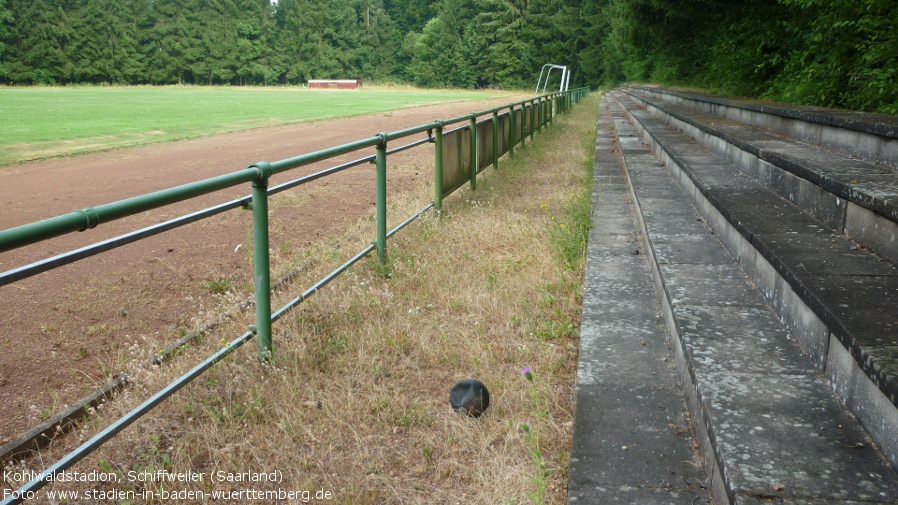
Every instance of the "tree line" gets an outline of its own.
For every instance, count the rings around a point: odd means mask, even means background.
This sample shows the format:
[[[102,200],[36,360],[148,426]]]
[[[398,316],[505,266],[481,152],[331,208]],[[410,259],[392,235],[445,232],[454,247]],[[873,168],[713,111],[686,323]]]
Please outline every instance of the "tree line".
[[[397,69],[392,54],[398,32],[381,2],[361,0],[282,0],[275,4],[267,0],[0,0],[0,78],[9,83],[59,84],[78,83],[165,84],[292,84],[313,77],[355,77],[386,78]]]
[[[708,88],[722,93],[761,97],[782,101],[898,114],[898,1],[888,0],[606,0],[598,23],[593,25],[597,40],[604,41],[590,49],[590,61],[598,61],[603,76],[609,83],[627,80],[650,81]]]
[[[427,86],[532,88],[543,63],[567,64],[573,71],[572,84],[597,86],[629,81],[645,81],[709,88],[716,91],[795,102],[898,113],[898,2],[892,0],[267,0],[0,0],[0,84],[67,84],[71,83],[272,85],[302,83],[311,78],[361,78],[369,80],[407,82]]]
[[[312,78],[356,78],[410,82],[433,87],[471,87],[482,86],[533,87],[540,66],[551,59],[561,62],[573,60],[565,54],[575,49],[576,11],[579,3],[554,0],[191,0],[0,0],[0,82],[8,84],[68,84],[72,83],[273,85],[302,83]]]

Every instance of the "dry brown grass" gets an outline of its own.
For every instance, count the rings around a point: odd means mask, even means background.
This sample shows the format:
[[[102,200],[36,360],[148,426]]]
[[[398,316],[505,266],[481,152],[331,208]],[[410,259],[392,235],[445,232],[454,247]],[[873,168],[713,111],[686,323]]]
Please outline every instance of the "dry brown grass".
[[[321,503],[364,504],[401,503],[469,503],[480,504],[567,503],[566,485],[572,429],[583,262],[572,258],[563,243],[577,233],[576,215],[569,208],[587,196],[598,99],[591,96],[499,167],[482,173],[476,192],[465,189],[445,200],[443,216],[427,215],[390,239],[386,265],[367,258],[275,326],[275,355],[270,365],[257,361],[253,343],[223,361],[75,467],[80,470],[131,470],[283,472],[282,484],[119,484],[114,489],[269,489],[331,491],[333,499]],[[48,450],[55,454],[90,436],[208,355],[221,341],[238,335],[251,316],[247,314],[162,367],[147,367],[139,351],[131,356],[135,386],[104,408],[79,431]],[[340,242],[319,241],[297,257],[281,259],[282,270],[299,263],[309,266],[286,294],[276,296],[276,307],[372,240],[373,220],[366,217],[351,225]],[[491,406],[479,420],[458,415],[448,405],[449,390],[457,380],[477,377],[491,390]],[[428,187],[405,195],[389,211],[396,224],[430,197]],[[532,386],[520,373],[528,365],[535,373]],[[55,484],[54,489],[83,489],[87,486]]]

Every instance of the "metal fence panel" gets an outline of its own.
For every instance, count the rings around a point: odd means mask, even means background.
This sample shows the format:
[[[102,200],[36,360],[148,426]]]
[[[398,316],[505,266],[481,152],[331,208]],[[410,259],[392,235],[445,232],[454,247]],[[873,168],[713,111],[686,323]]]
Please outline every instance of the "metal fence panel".
[[[498,116],[499,122],[499,155],[500,157],[509,151],[509,140],[510,126],[509,113],[506,112]]]
[[[478,172],[492,164],[493,160],[493,133],[492,118],[478,122],[476,130],[477,140],[477,164]]]
[[[457,129],[442,136],[442,151],[443,161],[442,180],[443,196],[447,195],[470,179],[470,156],[471,146],[470,135],[467,129]]]

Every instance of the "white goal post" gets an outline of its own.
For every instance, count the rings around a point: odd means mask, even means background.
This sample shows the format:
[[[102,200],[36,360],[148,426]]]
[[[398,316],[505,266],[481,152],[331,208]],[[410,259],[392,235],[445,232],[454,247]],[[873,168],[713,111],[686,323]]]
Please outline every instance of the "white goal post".
[[[542,67],[535,91],[535,95],[540,93],[540,84],[543,84],[543,93],[545,93],[549,78],[553,70],[557,69],[562,71],[561,81],[559,87],[559,92],[567,91],[569,82],[570,76],[567,66],[547,63]],[[545,81],[543,81],[543,76],[545,73]],[[548,67],[548,73],[546,71]]]

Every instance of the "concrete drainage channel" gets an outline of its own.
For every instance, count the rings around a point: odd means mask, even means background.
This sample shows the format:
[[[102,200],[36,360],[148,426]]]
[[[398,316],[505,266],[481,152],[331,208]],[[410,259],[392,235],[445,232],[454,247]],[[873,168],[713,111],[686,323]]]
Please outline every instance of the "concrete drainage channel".
[[[820,308],[801,299],[812,290],[786,289],[800,284],[782,264],[804,264],[810,270],[825,265],[840,274],[848,270],[864,279],[870,277],[852,269],[873,268],[880,278],[892,279],[889,262],[862,258],[820,219],[833,213],[818,203],[810,216],[791,200],[761,184],[755,174],[738,171],[724,155],[739,158],[732,147],[721,146],[716,154],[653,114],[636,97],[613,91],[602,107],[613,110],[616,140],[600,133],[596,156],[618,141],[626,168],[626,181],[643,237],[656,292],[693,425],[689,427],[704,459],[701,486],[708,487],[716,504],[792,503],[796,504],[893,503],[898,499],[898,476],[887,459],[895,457],[892,450],[894,406],[887,396],[889,381],[869,381],[840,328],[826,327],[827,317]],[[571,504],[593,495],[603,497],[602,503],[688,503],[709,498],[666,479],[631,479],[629,491],[609,492],[616,484],[604,468],[617,458],[613,447],[585,450],[611,437],[603,433],[606,417],[592,418],[604,409],[618,410],[612,399],[590,400],[586,394],[598,370],[607,370],[610,383],[627,384],[638,371],[629,358],[622,358],[590,335],[590,327],[602,328],[617,316],[613,305],[602,300],[613,294],[590,290],[587,279],[578,392],[577,419],[571,469]],[[638,395],[630,399],[631,435],[656,415],[646,414],[644,402],[666,409],[656,396]],[[639,350],[645,343],[640,323],[655,316],[633,313],[630,317],[629,348]],[[596,233],[590,237],[590,254],[617,242],[634,251],[632,239]],[[655,476],[664,468],[664,459],[642,453],[646,461],[653,459]],[[604,227],[602,208],[597,205],[593,223]],[[745,126],[743,137],[763,138],[763,134]],[[663,361],[666,349],[649,347],[648,352]],[[816,271],[811,280],[834,280],[834,276]],[[597,183],[597,204],[608,197]],[[838,201],[823,194],[807,201]],[[589,277],[600,262],[591,262],[586,272]],[[604,309],[590,312],[591,303]],[[665,452],[657,443],[651,450]],[[643,493],[635,500],[632,489]],[[891,301],[889,290],[881,295]]]

